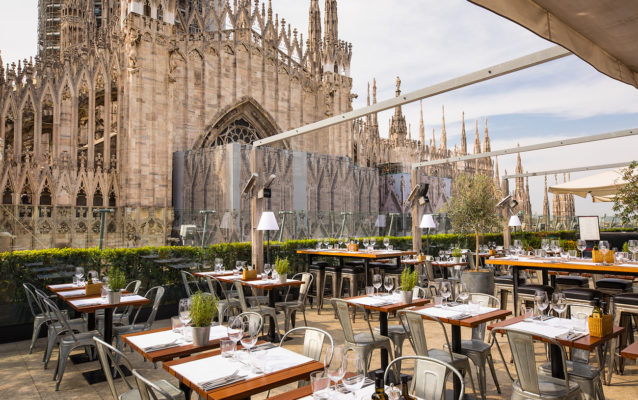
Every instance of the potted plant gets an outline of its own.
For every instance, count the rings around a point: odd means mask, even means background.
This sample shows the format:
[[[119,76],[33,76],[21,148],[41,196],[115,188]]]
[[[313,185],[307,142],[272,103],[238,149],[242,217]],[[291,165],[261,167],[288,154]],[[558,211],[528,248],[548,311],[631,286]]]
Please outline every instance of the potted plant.
[[[211,323],[217,314],[218,300],[215,296],[208,293],[203,293],[199,291],[191,296],[191,305],[190,314],[192,330],[193,344],[196,346],[200,346],[207,345],[209,341]]]
[[[406,267],[403,271],[401,275],[401,293],[403,302],[408,304],[412,303],[413,291],[418,282],[418,273],[416,270],[410,271],[410,269]]]
[[[287,258],[282,259],[278,258],[277,259],[275,263],[275,270],[277,273],[279,277],[280,283],[283,283],[282,284],[287,282],[287,276],[289,268],[289,262]]]
[[[109,304],[116,304],[120,303],[122,289],[126,286],[126,277],[123,271],[118,268],[114,267],[110,269],[108,276],[108,283],[107,296]]]
[[[454,248],[451,253],[451,257],[453,258],[453,262],[458,265],[461,261],[462,253],[461,249],[457,247],[458,248]]]
[[[492,177],[481,174],[470,175],[462,174],[454,178],[451,197],[445,207],[453,229],[457,232],[474,232],[475,238],[475,271],[464,271],[461,278],[471,292],[476,292],[492,294],[494,290],[494,277],[492,272],[488,270],[479,270],[479,238],[482,233],[486,233],[498,226],[500,219],[496,209],[501,194]]]

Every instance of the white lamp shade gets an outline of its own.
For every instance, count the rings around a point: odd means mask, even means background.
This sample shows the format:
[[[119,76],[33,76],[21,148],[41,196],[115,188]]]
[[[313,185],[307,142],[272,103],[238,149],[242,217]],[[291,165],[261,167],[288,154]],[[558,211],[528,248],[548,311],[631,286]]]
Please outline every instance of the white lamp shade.
[[[257,230],[262,231],[274,231],[279,230],[279,227],[277,221],[273,212],[269,211],[266,211],[262,213],[257,229]]]
[[[510,218],[508,225],[511,227],[521,227],[522,225],[520,220],[518,216],[516,215],[512,215]]]
[[[382,228],[386,226],[386,216],[382,214],[378,215],[376,220],[375,223],[375,227],[378,228]]]
[[[419,226],[421,228],[436,228],[436,224],[431,214],[425,214],[427,215],[423,215],[421,222]]]
[[[225,229],[230,229],[231,225],[231,215],[229,211],[225,212],[220,223],[220,228]]]

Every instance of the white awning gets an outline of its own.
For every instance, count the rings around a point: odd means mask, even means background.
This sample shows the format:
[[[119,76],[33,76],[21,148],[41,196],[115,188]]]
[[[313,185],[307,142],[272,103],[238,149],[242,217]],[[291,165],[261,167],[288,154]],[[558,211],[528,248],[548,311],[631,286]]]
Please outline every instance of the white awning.
[[[624,187],[627,183],[623,178],[623,169],[619,168],[597,174],[556,185],[550,187],[549,192],[556,194],[571,194],[586,198],[589,193],[594,202],[612,202],[618,189]]]
[[[544,38],[569,50],[601,72],[613,78],[638,88],[638,1],[634,0],[468,0],[474,3],[515,22]]]

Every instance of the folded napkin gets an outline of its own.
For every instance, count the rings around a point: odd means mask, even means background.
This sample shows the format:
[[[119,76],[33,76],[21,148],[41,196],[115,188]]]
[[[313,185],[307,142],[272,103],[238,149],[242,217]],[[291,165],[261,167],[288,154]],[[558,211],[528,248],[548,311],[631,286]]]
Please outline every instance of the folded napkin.
[[[58,293],[62,298],[80,297],[86,295],[86,293],[85,289],[78,289],[74,290],[70,290]]]
[[[538,335],[541,335],[553,338],[557,338],[564,335],[568,334],[571,328],[567,327],[556,326],[555,323],[549,323],[526,321],[522,321],[511,325],[510,324],[509,328],[526,332]]]
[[[99,297],[97,298],[90,298],[86,299],[70,300],[69,302],[76,307],[87,307],[101,305],[108,304],[108,299]]]
[[[72,283],[65,283],[63,284],[58,284],[50,285],[49,287],[54,290],[65,289],[74,288],[78,288],[80,287]]]
[[[439,318],[452,319],[457,319],[466,316],[470,316],[466,310],[461,311],[455,307],[431,307],[423,309],[417,311],[417,312],[427,316]]]
[[[145,351],[148,351],[155,347],[160,347],[164,345],[168,346],[171,345],[182,345],[187,344],[182,334],[171,331],[173,330],[170,330],[129,337],[128,340],[135,345]]]
[[[372,296],[360,297],[355,299],[347,300],[350,302],[356,304],[372,306],[381,306],[399,303],[403,301],[400,295],[393,294],[388,296]]]

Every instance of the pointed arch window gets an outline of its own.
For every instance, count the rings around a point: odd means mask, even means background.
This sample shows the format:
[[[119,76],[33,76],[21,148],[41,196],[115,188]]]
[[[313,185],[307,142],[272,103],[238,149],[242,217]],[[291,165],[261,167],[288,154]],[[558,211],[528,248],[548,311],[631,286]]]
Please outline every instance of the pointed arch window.
[[[157,10],[157,18],[159,21],[163,21],[163,7],[161,3],[160,3]]]
[[[48,187],[45,186],[42,191],[40,195],[40,202],[39,204],[44,206],[48,206],[52,205],[52,198],[51,193]]]
[[[2,204],[6,205],[10,205],[13,204],[13,192],[10,187],[6,187],[4,193],[3,191],[2,200]]]
[[[102,193],[99,187],[98,187],[95,192],[93,198],[93,206],[96,207],[102,207],[103,205],[103,198]]]
[[[246,144],[250,144],[260,139],[258,132],[254,126],[244,119],[240,118],[229,125],[222,131],[211,146],[223,146],[223,145],[236,142]]]
[[[76,206],[80,206],[85,207],[87,204],[87,198],[86,193],[83,187],[78,191],[76,198]]]
[[[146,0],[144,4],[144,16],[150,17],[151,15],[151,8],[149,0]]]

